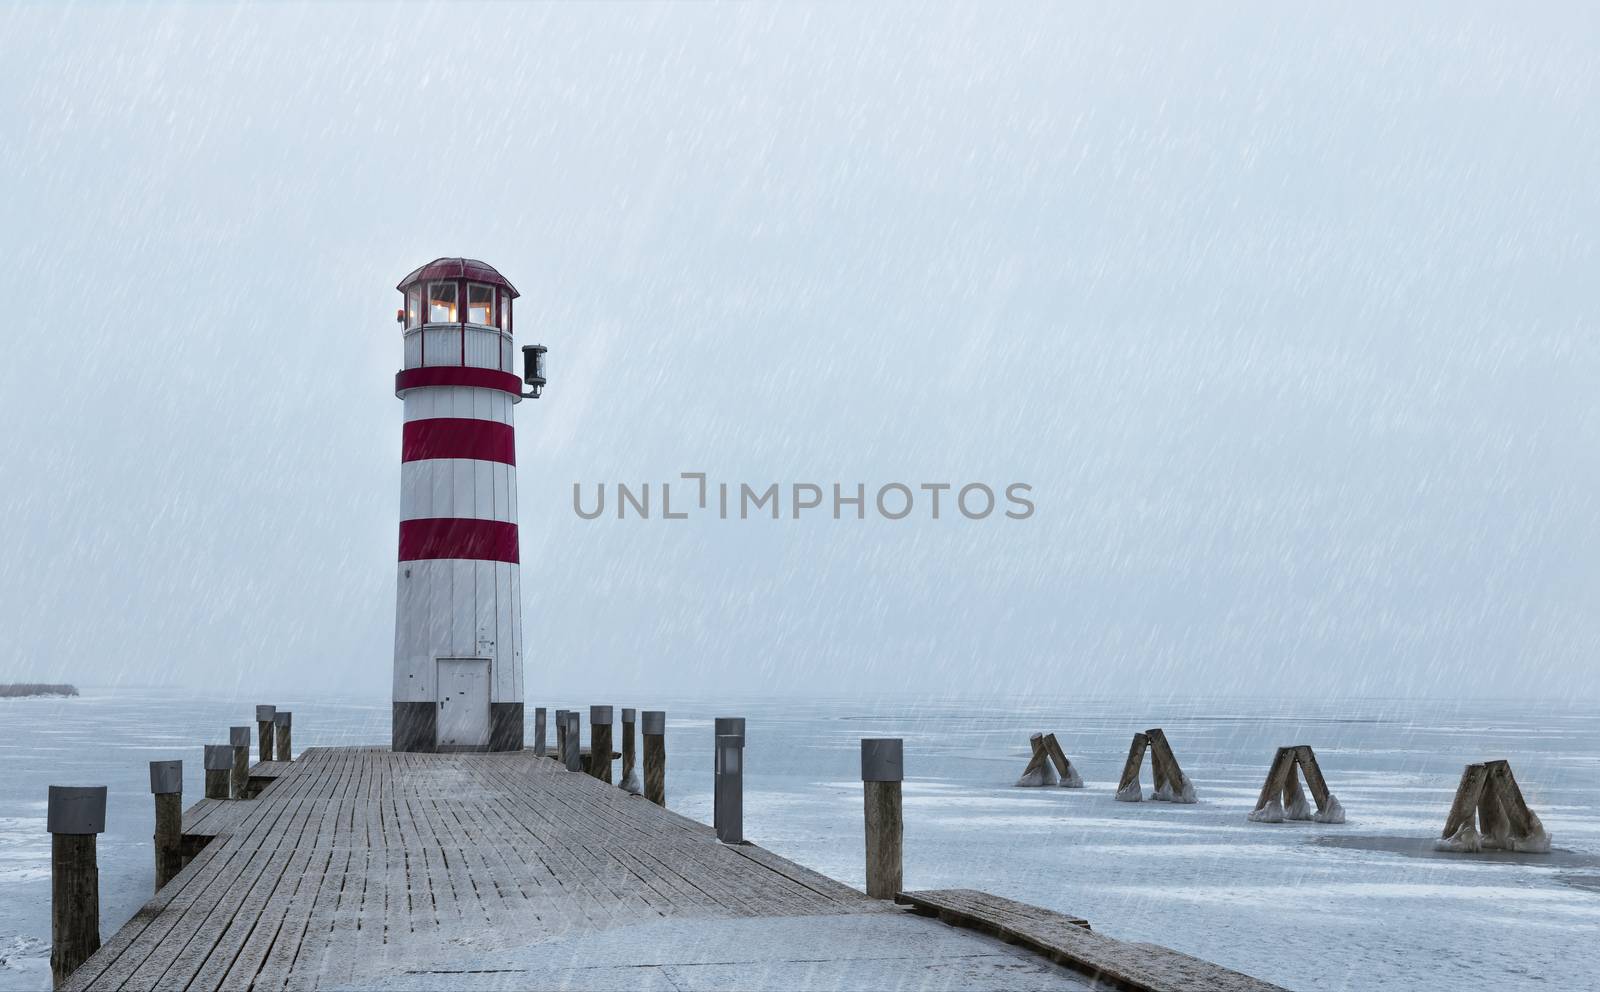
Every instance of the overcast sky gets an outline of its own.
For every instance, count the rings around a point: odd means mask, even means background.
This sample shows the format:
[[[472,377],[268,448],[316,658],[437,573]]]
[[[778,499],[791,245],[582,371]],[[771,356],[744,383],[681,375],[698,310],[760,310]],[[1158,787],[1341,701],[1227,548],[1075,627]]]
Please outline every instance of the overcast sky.
[[[921,4],[166,8],[34,5],[0,8],[0,289],[10,323],[0,369],[0,678],[387,693],[392,659],[400,425],[396,280],[434,256],[463,254],[492,262],[522,290],[517,337],[550,346],[548,393],[517,410],[527,695],[564,691],[1197,693],[1600,696],[1600,303],[1600,80],[1596,8],[1574,4],[1523,10],[1450,4],[1315,9]],[[572,484],[656,483],[695,471],[738,485],[937,483],[1031,484],[1032,518],[930,516],[833,520],[828,507],[796,520],[579,520]]]

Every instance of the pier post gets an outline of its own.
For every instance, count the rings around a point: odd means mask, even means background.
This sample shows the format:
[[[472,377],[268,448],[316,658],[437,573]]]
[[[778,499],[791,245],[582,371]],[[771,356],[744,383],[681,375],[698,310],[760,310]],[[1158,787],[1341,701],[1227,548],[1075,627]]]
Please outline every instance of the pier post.
[[[288,762],[292,760],[291,740],[292,716],[291,711],[276,711],[273,720],[275,739],[276,760],[282,762]]]
[[[745,719],[738,717],[722,717],[714,719],[714,797],[713,824],[720,838],[723,832],[723,806],[721,798],[722,782],[722,759],[721,738],[727,736],[737,738],[740,791],[738,801],[741,824],[733,833],[742,834],[742,751],[745,741]]]
[[[96,834],[104,831],[107,787],[73,787],[49,786],[46,827],[52,836],[52,931],[51,968],[54,987],[62,986],[78,966],[100,948],[98,875]]]
[[[1142,793],[1139,778],[1144,756],[1149,743],[1148,737],[1143,733],[1134,733],[1130,748],[1115,797],[1117,801],[1136,802],[1142,801]]]
[[[866,890],[869,897],[893,901],[901,889],[903,881],[903,826],[902,811],[903,739],[861,739],[861,771],[864,793]]]
[[[534,730],[534,753],[536,757],[544,757],[546,753],[547,711],[546,707],[537,707],[535,711]]]
[[[665,790],[664,785],[666,760],[665,735],[665,711],[645,711],[642,715],[642,754],[644,770],[644,795],[647,800],[660,806],[665,807]]]
[[[564,709],[558,709],[555,714],[556,756],[561,763],[566,763],[566,748],[565,743],[568,711]]]
[[[564,711],[565,719],[565,728],[562,747],[563,751],[563,759],[566,769],[570,772],[581,772],[580,737],[581,733],[580,714],[576,711]]]
[[[1031,758],[1022,775],[1016,783],[1019,787],[1053,786],[1057,784],[1056,777],[1051,767],[1042,731],[1030,735]]]
[[[1058,773],[1061,786],[1065,788],[1083,788],[1083,783],[1081,777],[1066,755],[1054,733],[1046,733],[1043,738],[1043,743]]]
[[[1305,744],[1295,748],[1297,761],[1304,776],[1306,784],[1319,811],[1326,811],[1331,805],[1332,795],[1315,757],[1313,749]]]
[[[590,709],[591,723],[591,746],[590,775],[608,784],[612,783],[612,732],[613,710],[612,706],[592,705]]]
[[[233,762],[231,768],[231,793],[233,799],[249,799],[249,768],[250,728],[246,726],[230,727],[230,744],[233,749]]]
[[[621,742],[622,762],[620,788],[636,796],[641,791],[637,773],[635,757],[636,733],[636,710],[632,708],[624,708],[621,712],[622,727]]]
[[[742,821],[742,759],[744,740],[742,735],[720,734],[716,737],[715,748],[714,819],[717,838],[724,844],[738,844],[743,842]]]
[[[255,716],[258,727],[258,733],[260,762],[268,762],[274,760],[275,748],[274,743],[275,739],[274,732],[275,725],[276,707],[272,705],[256,705],[255,710]]]
[[[229,745],[205,745],[204,752],[204,795],[206,799],[228,799],[230,774],[233,766],[233,748]]]
[[[182,760],[165,760],[149,762],[150,788],[154,796],[155,820],[153,839],[155,867],[155,890],[159,890],[182,869],[181,835],[182,831]]]

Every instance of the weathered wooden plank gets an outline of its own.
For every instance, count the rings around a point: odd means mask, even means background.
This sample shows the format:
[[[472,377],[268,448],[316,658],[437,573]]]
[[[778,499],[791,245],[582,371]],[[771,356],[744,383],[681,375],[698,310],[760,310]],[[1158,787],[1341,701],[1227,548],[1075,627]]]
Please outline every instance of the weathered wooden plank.
[[[1279,992],[1279,987],[1167,949],[1122,943],[1090,931],[1085,921],[982,892],[958,889],[900,893],[899,901],[927,915],[935,915],[945,922],[985,932],[1028,948],[1096,980],[1113,982],[1139,992]]]

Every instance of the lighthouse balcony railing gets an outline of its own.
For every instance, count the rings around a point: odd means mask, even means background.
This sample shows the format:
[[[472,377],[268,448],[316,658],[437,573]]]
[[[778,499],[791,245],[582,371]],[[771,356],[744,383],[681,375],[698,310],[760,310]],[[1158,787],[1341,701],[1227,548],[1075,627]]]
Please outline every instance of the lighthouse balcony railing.
[[[508,372],[514,371],[513,360],[514,349],[512,335],[491,325],[451,323],[431,323],[408,329],[404,336],[405,368],[451,365],[499,369]]]

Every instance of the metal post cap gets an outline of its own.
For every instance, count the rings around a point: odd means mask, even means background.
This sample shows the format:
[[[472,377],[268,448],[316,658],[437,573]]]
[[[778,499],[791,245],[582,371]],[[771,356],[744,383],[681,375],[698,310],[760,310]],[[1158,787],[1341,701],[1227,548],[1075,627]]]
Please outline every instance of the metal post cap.
[[[644,711],[642,715],[642,733],[648,735],[664,735],[666,711]]]
[[[149,761],[150,788],[153,795],[182,793],[182,760],[177,760]]]
[[[623,708],[621,711],[621,721],[624,723],[632,723],[636,722],[636,709],[632,708]]]
[[[247,726],[230,727],[230,744],[235,747],[250,747],[252,728]]]
[[[745,718],[739,717],[722,717],[714,719],[714,734],[719,737],[729,735],[738,737],[743,746],[745,735]]]
[[[231,770],[233,763],[233,745],[211,745],[207,744],[205,748],[204,766],[207,771],[220,771]]]
[[[50,786],[48,790],[47,829],[52,834],[87,835],[104,832],[107,792],[106,786],[84,787]]]
[[[590,718],[591,724],[606,725],[610,725],[613,720],[613,708],[610,706],[597,706],[590,706]]]
[[[861,773],[863,782],[903,782],[903,740],[896,738],[878,738],[874,739],[861,739]]]
[[[289,711],[275,711],[273,718],[274,727],[287,728],[291,727],[292,719],[292,713]]]
[[[257,722],[270,722],[275,719],[276,711],[276,707],[272,705],[257,705],[255,708],[255,718]]]

